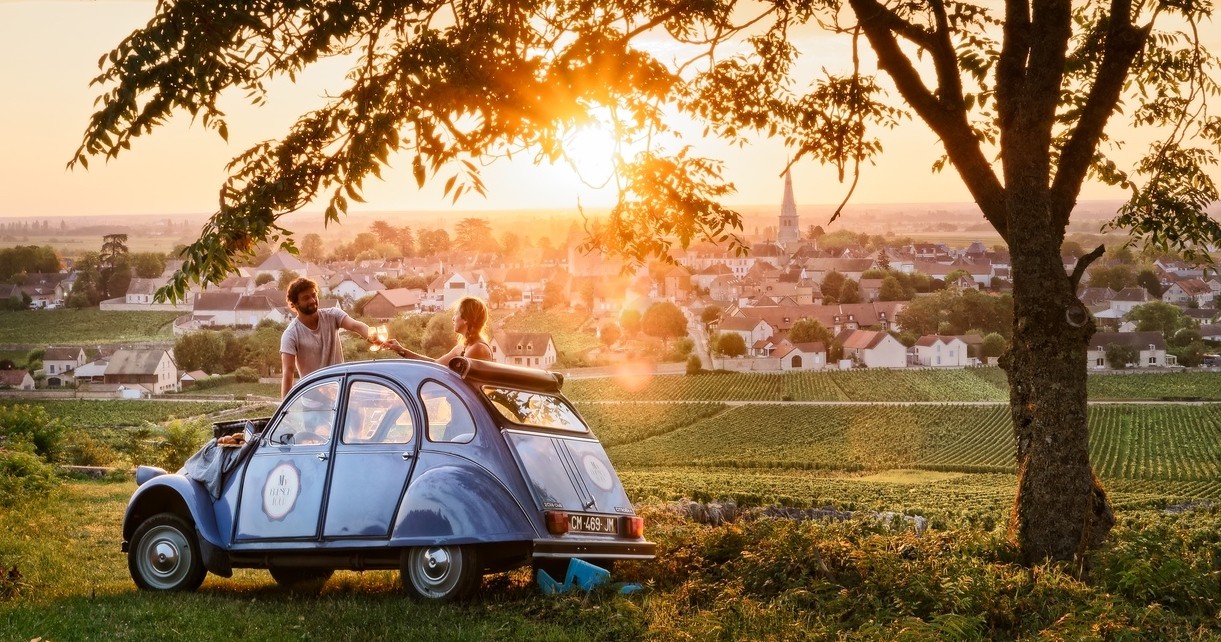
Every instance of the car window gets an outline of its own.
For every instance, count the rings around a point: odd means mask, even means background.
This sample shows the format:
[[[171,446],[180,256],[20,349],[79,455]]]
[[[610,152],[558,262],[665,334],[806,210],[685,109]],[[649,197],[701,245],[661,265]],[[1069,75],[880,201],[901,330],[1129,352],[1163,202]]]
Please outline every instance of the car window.
[[[339,393],[339,382],[335,380],[322,382],[307,389],[293,399],[286,408],[280,421],[269,436],[269,441],[274,444],[281,445],[295,444],[314,445],[329,443],[334,424]]]
[[[585,433],[588,429],[568,403],[558,396],[546,394],[488,386],[483,386],[483,392],[502,416],[515,423],[529,426],[549,428]]]
[[[401,444],[410,442],[414,435],[414,425],[411,412],[403,399],[393,389],[375,382],[359,381],[352,384],[349,389],[343,435],[343,443],[362,443]]]
[[[473,439],[475,431],[474,421],[468,408],[453,391],[435,382],[429,381],[420,386],[420,399],[425,409],[425,414],[428,424],[428,437],[431,442],[453,442],[466,443]]]

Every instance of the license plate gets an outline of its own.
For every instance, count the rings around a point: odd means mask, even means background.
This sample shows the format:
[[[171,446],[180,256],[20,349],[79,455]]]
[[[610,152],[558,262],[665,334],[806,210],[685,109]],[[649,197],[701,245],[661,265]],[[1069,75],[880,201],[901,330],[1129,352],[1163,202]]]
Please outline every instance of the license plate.
[[[569,532],[580,532],[610,534],[617,534],[617,529],[618,519],[615,517],[610,517],[591,515],[578,515],[574,514],[569,516]]]

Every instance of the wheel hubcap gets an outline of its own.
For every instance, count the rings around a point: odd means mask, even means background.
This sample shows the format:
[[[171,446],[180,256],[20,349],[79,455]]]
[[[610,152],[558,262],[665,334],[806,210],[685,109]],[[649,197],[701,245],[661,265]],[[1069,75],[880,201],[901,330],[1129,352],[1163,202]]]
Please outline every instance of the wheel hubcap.
[[[150,561],[152,566],[158,573],[165,574],[172,572],[179,562],[179,549],[171,542],[163,540],[156,543],[151,549]]]
[[[430,549],[424,553],[424,562],[422,570],[428,581],[435,584],[443,580],[449,572],[450,566],[450,558],[448,552],[444,549]]]

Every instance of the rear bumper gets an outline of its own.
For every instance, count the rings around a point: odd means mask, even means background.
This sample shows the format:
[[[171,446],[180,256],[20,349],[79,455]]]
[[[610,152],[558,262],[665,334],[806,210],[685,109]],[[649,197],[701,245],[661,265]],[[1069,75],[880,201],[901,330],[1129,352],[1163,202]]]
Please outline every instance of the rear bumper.
[[[586,559],[651,559],[655,557],[656,544],[648,541],[608,541],[537,539],[533,541],[533,556],[537,558],[565,558],[578,557]]]

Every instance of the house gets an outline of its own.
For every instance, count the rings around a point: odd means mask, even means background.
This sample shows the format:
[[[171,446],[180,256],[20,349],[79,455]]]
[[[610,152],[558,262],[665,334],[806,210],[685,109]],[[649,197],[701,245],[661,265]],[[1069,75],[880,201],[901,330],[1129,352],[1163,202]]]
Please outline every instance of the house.
[[[374,274],[346,273],[334,277],[327,282],[327,289],[330,296],[352,302],[373,293],[385,290],[385,286]]]
[[[163,279],[153,279],[133,277],[129,283],[125,296],[125,302],[129,304],[152,304],[157,290],[167,282]]]
[[[74,382],[75,377],[74,373],[76,369],[86,363],[86,357],[83,349],[79,347],[53,346],[44,349],[43,366],[43,372],[46,378],[45,380],[48,387],[54,387],[71,386]]]
[[[779,356],[780,368],[785,371],[794,370],[819,370],[824,368],[827,364],[826,345],[822,342],[804,342],[794,344],[785,352]]]
[[[285,315],[268,294],[243,295],[236,292],[204,292],[195,299],[192,310],[190,327],[184,328],[188,330],[209,326],[245,326],[254,327],[267,318],[280,324],[287,320]],[[318,307],[328,307],[321,300]]]
[[[748,350],[753,350],[753,346],[766,341],[776,332],[776,328],[761,318],[757,317],[723,316],[718,325],[718,333],[722,334],[731,333],[737,334],[742,337]]]
[[[490,345],[495,362],[544,369],[551,367],[555,362],[558,354],[550,333],[528,333],[505,332],[495,334]]]
[[[77,367],[74,372],[75,380],[80,383],[103,383],[105,379],[105,372],[110,359],[102,358]]]
[[[1106,348],[1111,345],[1126,345],[1138,349],[1137,361],[1133,364],[1137,367],[1161,367],[1177,364],[1175,356],[1167,354],[1165,341],[1161,332],[1153,331],[1145,332],[1122,332],[1118,333],[1102,332],[1095,333],[1091,339],[1087,355],[1087,362],[1092,368],[1101,369],[1111,366],[1106,362]]]
[[[180,389],[184,390],[189,388],[199,381],[207,378],[211,375],[201,370],[192,371],[183,373],[179,378]]]
[[[32,390],[35,388],[35,381],[28,371],[23,369],[12,369],[10,370],[0,370],[0,387],[9,389]]]
[[[452,308],[458,301],[467,296],[474,296],[486,301],[488,297],[487,284],[482,274],[468,271],[464,272],[454,272],[443,274],[429,284],[427,295],[421,302],[422,307],[435,310]]]
[[[25,306],[23,292],[20,286],[12,284],[6,284],[0,283],[0,302],[5,302],[4,309],[23,309]]]
[[[104,376],[104,384],[142,384],[157,394],[179,390],[179,385],[176,365],[170,352],[163,349],[120,349],[112,354]]]
[[[863,330],[852,330],[842,334],[843,356],[867,367],[900,368],[906,367],[907,357],[907,350],[899,341],[886,332]]]
[[[369,317],[381,320],[388,320],[414,312],[419,311],[421,298],[425,292],[421,289],[395,288],[378,291],[364,306],[363,315]]]
[[[916,363],[922,366],[935,367],[960,367],[969,365],[968,345],[958,336],[927,335],[919,338],[913,347]]]
[[[1178,305],[1185,305],[1190,303],[1199,304],[1206,304],[1210,302],[1213,294],[1209,286],[1201,278],[1185,278],[1170,284],[1162,294],[1161,300],[1166,303]]]

